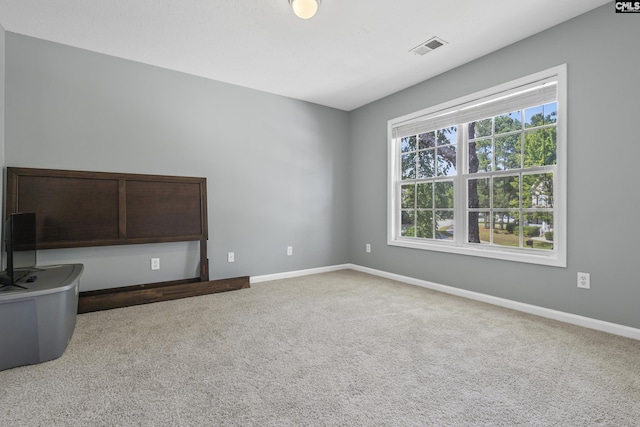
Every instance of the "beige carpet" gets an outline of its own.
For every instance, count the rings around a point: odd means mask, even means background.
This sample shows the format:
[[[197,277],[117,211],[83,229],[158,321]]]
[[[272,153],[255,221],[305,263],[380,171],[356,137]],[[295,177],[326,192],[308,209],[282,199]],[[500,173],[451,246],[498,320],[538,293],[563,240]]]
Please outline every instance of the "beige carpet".
[[[337,272],[256,284],[250,289],[181,300],[80,315],[72,341],[61,359],[0,372],[0,426],[285,426],[289,425],[410,426],[515,426],[631,426],[640,424],[640,342],[532,316],[352,271]]]

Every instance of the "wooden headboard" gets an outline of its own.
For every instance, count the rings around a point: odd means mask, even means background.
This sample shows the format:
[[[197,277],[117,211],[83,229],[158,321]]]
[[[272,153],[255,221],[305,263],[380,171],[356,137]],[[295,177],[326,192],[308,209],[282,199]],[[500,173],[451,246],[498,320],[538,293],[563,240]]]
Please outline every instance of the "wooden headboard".
[[[6,217],[16,212],[36,212],[37,249],[45,249],[188,241],[200,241],[200,277],[179,280],[81,292],[77,309],[80,313],[241,289],[250,287],[249,276],[209,281],[207,211],[206,178],[76,171],[8,167],[6,185]]]
[[[38,249],[45,249],[186,241],[201,241],[201,273],[208,273],[206,263],[207,217],[206,178],[94,172],[10,167],[7,170],[6,217],[15,212],[35,212],[37,223],[36,236]]]

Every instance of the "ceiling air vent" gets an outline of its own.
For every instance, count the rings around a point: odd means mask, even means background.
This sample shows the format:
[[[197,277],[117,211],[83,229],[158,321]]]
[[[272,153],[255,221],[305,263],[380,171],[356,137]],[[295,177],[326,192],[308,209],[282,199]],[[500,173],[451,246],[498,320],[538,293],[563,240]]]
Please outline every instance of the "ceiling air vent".
[[[418,55],[423,55],[442,46],[447,43],[443,40],[438,37],[434,37],[424,42],[409,51]]]

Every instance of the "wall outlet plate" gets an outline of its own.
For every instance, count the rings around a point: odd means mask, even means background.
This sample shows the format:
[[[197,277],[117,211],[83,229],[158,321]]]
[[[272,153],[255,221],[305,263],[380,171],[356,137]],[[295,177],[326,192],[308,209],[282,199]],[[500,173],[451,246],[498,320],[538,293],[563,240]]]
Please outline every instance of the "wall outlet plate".
[[[579,288],[586,289],[590,289],[590,274],[588,273],[578,272],[577,275],[577,287]]]
[[[365,251],[368,253],[371,253],[371,244],[367,243],[365,247]]]
[[[293,254],[293,248],[292,246],[288,246],[287,249],[287,256],[292,256]]]
[[[159,270],[160,268],[160,259],[158,258],[151,258],[151,270]]]
[[[232,263],[235,262],[235,256],[234,252],[228,252],[228,256],[227,259],[228,263]]]

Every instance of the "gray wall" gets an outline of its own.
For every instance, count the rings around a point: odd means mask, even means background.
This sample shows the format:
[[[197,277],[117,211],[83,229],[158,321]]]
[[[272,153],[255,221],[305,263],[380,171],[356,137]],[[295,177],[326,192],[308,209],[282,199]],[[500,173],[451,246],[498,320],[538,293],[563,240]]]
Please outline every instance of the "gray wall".
[[[347,236],[347,195],[348,113],[337,110],[82,50],[7,32],[6,37],[6,166],[207,177],[210,239],[208,245],[212,278],[262,275],[344,263],[348,261]],[[39,264],[78,262],[85,264],[82,291],[191,277],[196,277],[199,253],[197,242],[39,251]],[[161,258],[161,271],[150,271],[150,257]],[[225,262],[228,251],[235,252],[236,261],[232,264]],[[294,256],[286,256],[287,245],[294,246]]]
[[[432,79],[352,112],[350,124],[351,156],[350,261],[356,264],[478,292],[638,328],[640,324],[640,281],[633,271],[640,252],[639,201],[635,188],[640,150],[637,127],[639,110],[640,88],[637,77],[640,64],[637,48],[640,33],[639,16],[614,14],[614,5],[610,4]],[[387,120],[563,63],[568,65],[568,265],[566,269],[386,246]],[[591,273],[591,291],[576,288],[576,275],[578,271]],[[365,242],[373,245],[372,254],[364,253]]]

